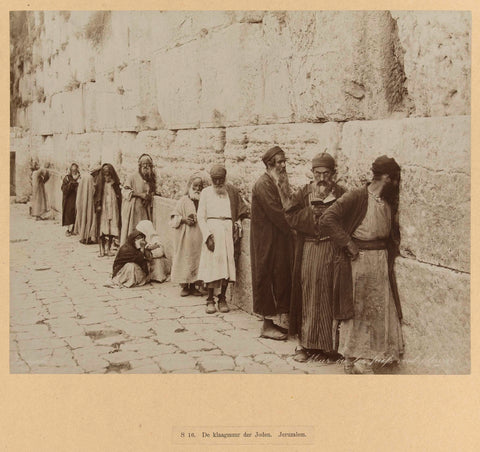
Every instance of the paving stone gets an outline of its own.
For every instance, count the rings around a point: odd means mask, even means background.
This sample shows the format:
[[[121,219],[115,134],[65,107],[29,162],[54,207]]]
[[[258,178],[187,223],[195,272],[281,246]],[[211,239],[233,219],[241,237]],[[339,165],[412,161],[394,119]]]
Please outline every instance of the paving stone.
[[[140,354],[134,351],[121,351],[110,353],[100,355],[100,357],[110,362],[111,363],[115,363],[128,362],[131,360],[138,360],[144,358]]]
[[[175,345],[185,352],[198,351],[207,351],[215,349],[216,347],[215,345],[209,342],[199,339],[201,340],[176,341]]]
[[[92,340],[87,336],[83,335],[77,335],[79,336],[65,337],[63,338],[68,345],[73,349],[88,347],[92,346],[93,344]]]
[[[46,338],[44,339],[52,338],[53,334],[46,325],[32,325],[28,327],[28,331],[16,333],[16,339],[21,341],[25,340],[34,339],[41,339]]]
[[[189,356],[185,354],[175,353],[177,354],[170,354],[162,355],[152,359],[165,371],[170,372],[177,370],[179,371],[187,369],[194,369],[196,365],[196,360]]]
[[[31,350],[52,349],[59,348],[67,346],[66,345],[65,341],[57,338],[43,338],[41,339],[34,339],[24,340],[18,341],[18,345],[20,350]]]
[[[204,372],[223,371],[233,370],[235,367],[235,363],[232,357],[223,355],[208,355],[210,356],[205,356],[198,359],[199,366]]]

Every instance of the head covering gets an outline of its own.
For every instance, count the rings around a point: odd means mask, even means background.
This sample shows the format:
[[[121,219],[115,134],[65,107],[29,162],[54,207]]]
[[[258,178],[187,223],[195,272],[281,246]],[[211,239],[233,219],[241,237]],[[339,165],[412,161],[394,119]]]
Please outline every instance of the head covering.
[[[210,170],[210,176],[218,178],[225,177],[227,172],[224,166],[220,165],[214,165]]]
[[[148,274],[148,263],[144,255],[140,250],[135,247],[135,240],[140,236],[146,235],[136,229],[134,229],[128,236],[125,243],[121,246],[115,258],[113,265],[113,270],[112,277],[115,277],[117,273],[121,270],[125,264],[130,263],[136,263],[141,267],[145,274]]]
[[[394,159],[390,158],[385,155],[382,155],[375,160],[372,165],[372,172],[377,175],[387,174],[391,176],[396,173],[400,172],[400,167]]]
[[[278,146],[275,146],[266,151],[262,157],[262,161],[263,161],[265,165],[270,160],[276,155],[279,153],[284,152],[283,149]]]
[[[189,194],[189,191],[192,185],[194,180],[199,179],[202,181],[203,187],[207,186],[208,185],[208,181],[206,179],[205,174],[204,174],[200,172],[195,172],[195,173],[191,175],[187,182],[187,183],[184,194],[187,195]]]
[[[335,161],[333,157],[328,153],[327,152],[323,152],[314,156],[312,160],[312,169],[316,168],[317,167],[323,167],[331,169],[333,171],[335,168]]]
[[[150,155],[148,154],[143,154],[139,157],[138,162],[140,164],[147,162],[153,165],[153,161]]]
[[[150,243],[155,243],[160,240],[159,239],[158,235],[154,227],[152,222],[148,220],[141,220],[137,225],[135,229],[145,235],[147,243],[152,244]]]
[[[103,168],[106,167],[109,169],[109,173],[115,185],[120,185],[120,181],[119,177],[114,168],[110,163],[104,163],[101,167],[101,171],[97,172],[97,177],[101,178],[98,180],[101,181],[101,185],[103,185]]]

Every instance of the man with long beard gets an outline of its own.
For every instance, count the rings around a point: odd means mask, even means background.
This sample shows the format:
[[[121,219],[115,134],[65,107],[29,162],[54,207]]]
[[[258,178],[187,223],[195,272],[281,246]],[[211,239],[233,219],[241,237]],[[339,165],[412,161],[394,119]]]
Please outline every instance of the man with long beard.
[[[284,319],[288,314],[289,310],[291,286],[292,235],[290,227],[286,220],[282,199],[285,204],[290,196],[290,190],[286,168],[286,161],[285,154],[280,147],[275,146],[263,154],[262,160],[266,167],[266,171],[256,182],[252,190],[252,215],[250,233],[250,243],[253,297],[253,311],[263,317],[263,323],[261,331],[261,337],[276,340],[287,340],[287,331],[281,324],[287,325]]]
[[[141,220],[148,220],[152,221],[153,199],[156,189],[156,180],[152,158],[147,154],[142,154],[138,161],[138,171],[132,174],[127,178],[122,190],[123,199],[121,213],[121,218],[122,226],[120,244],[124,244],[127,237]]]
[[[346,191],[334,182],[335,168],[335,161],[331,155],[325,152],[312,158],[312,170],[314,181],[304,186],[293,196],[287,212],[287,221],[297,233],[293,283],[290,311],[290,334],[298,335],[299,343],[294,356],[295,361],[305,362],[313,355],[320,358],[333,360],[337,357],[333,337],[333,269],[334,247],[328,235],[319,229],[317,224],[324,211],[330,206]]]
[[[198,279],[198,272],[200,257],[202,246],[202,234],[197,221],[197,213],[200,196],[200,194],[203,189],[203,180],[200,174],[194,174],[188,182],[187,187],[186,194],[180,198],[171,214],[170,221],[170,226],[175,229],[173,260],[171,276],[171,281],[180,285],[182,289],[180,294],[182,297],[190,295],[201,296],[201,292],[194,286]]]
[[[372,166],[373,180],[364,187],[347,193],[325,212],[320,221],[320,227],[329,234],[336,247],[335,276],[333,289],[334,297],[335,318],[341,321],[339,333],[339,351],[345,358],[345,373],[373,373],[373,365],[376,361],[384,364],[398,362],[403,352],[403,341],[400,321],[402,314],[394,272],[394,261],[399,252],[399,228],[397,218],[400,171],[400,167],[394,159],[382,156],[374,161]]]
[[[208,290],[206,313],[211,314],[216,312],[214,297],[214,289],[221,289],[218,298],[218,310],[223,313],[230,311],[226,301],[226,291],[228,284],[236,281],[236,256],[238,256],[239,244],[242,233],[241,220],[248,217],[248,209],[239,192],[233,185],[226,183],[226,169],[220,165],[216,165],[211,168],[210,173],[213,185],[204,189],[201,193],[200,197],[197,217],[203,240],[199,266],[198,278],[206,283]]]

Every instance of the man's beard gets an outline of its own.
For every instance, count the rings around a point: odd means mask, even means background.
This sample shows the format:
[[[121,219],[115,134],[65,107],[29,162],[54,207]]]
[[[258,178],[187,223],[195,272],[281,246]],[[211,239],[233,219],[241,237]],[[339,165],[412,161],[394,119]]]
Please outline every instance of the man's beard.
[[[386,183],[388,184],[385,184],[380,193],[380,197],[385,200],[389,203],[391,204],[395,204],[398,202],[399,192],[399,187],[391,183]]]
[[[322,181],[315,184],[314,191],[315,198],[317,198],[323,200],[331,193],[332,187],[332,183],[322,182]]]
[[[288,175],[286,170],[282,170],[278,171],[275,169],[270,173],[275,181],[278,188],[283,207],[285,207],[290,200],[292,195],[291,187],[289,183]]]
[[[199,200],[200,194],[200,193],[195,191],[191,186],[189,189],[188,195],[191,200]]]
[[[213,185],[214,190],[217,195],[221,196],[225,196],[227,193],[226,186],[224,185],[219,186]]]
[[[140,172],[140,173],[142,177],[145,181],[149,182],[153,179],[152,174],[151,172],[145,173],[141,171]]]

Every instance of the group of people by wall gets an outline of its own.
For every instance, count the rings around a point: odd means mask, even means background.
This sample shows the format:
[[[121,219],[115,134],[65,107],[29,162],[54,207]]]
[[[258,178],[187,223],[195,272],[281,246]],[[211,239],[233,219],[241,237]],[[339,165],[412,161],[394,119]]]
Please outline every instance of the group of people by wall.
[[[291,188],[286,170],[287,156],[278,145],[265,152],[262,158],[266,170],[253,185],[251,203],[245,202],[237,188],[227,181],[227,171],[223,165],[215,165],[209,170],[210,181],[201,173],[191,174],[184,194],[177,202],[170,215],[169,226],[175,230],[172,263],[166,258],[161,236],[152,224],[153,197],[157,184],[151,156],[144,154],[138,159],[138,171],[128,176],[122,187],[113,165],[106,163],[81,176],[77,164],[72,164],[62,183],[63,199],[62,224],[67,227],[66,235],[78,234],[82,244],[99,243],[99,256],[114,256],[112,284],[127,287],[142,285],[151,280],[164,282],[170,273],[172,282],[180,285],[180,296],[206,296],[206,313],[228,312],[227,287],[236,281],[243,229],[242,220],[250,217],[250,245],[253,309],[263,319],[260,335],[267,339],[284,341],[291,335],[299,339],[292,359],[301,362],[319,358],[333,362],[343,358],[346,373],[367,374],[382,366],[398,363],[403,353],[401,322],[402,315],[393,268],[399,245],[398,208],[400,168],[393,158],[380,156],[372,164],[373,179],[364,187],[348,192],[335,182],[336,162],[326,151],[312,158],[313,181],[295,191]],[[38,188],[49,176],[38,169],[33,173],[34,189],[32,204],[44,196]],[[34,207],[32,215],[41,210]]]

